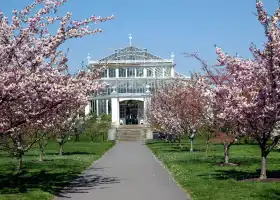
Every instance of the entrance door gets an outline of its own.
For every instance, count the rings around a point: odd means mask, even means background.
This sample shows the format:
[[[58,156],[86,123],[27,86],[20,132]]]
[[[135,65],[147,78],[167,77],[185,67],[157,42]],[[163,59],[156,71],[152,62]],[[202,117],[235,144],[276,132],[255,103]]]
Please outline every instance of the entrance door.
[[[138,104],[127,104],[126,107],[126,124],[138,124]]]
[[[140,124],[140,120],[142,119],[142,110],[141,112],[143,106],[143,102],[141,101],[132,100],[128,100],[126,101],[120,102],[120,119],[123,119],[125,125],[126,124]]]

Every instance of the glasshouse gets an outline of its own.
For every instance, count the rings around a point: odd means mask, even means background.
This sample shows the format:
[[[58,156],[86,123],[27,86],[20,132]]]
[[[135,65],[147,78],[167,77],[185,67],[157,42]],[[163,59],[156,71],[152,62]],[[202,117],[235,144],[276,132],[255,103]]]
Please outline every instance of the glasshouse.
[[[137,124],[146,124],[145,109],[151,96],[159,86],[177,77],[184,77],[184,76],[174,71],[174,53],[172,53],[169,59],[164,59],[150,53],[145,49],[139,48],[131,45],[131,36],[130,39],[130,45],[124,48],[115,50],[114,53],[100,60],[94,61],[88,55],[88,67],[93,68],[106,64],[107,68],[103,73],[100,82],[107,85],[104,89],[96,94],[92,95],[92,99],[88,106],[86,107],[85,114],[94,113],[99,116],[103,114],[111,114],[112,118],[112,122],[114,125]]]

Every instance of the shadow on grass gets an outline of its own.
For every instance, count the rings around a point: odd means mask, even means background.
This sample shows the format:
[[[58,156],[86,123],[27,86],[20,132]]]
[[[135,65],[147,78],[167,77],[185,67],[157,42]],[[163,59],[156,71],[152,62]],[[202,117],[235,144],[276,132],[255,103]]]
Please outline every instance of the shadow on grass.
[[[86,152],[75,151],[73,152],[63,152],[63,155],[69,156],[72,155],[93,155],[96,153],[90,152],[92,153]],[[44,155],[57,155],[58,157],[59,153],[47,153]]]
[[[254,172],[239,171],[234,169],[229,169],[231,170],[216,170],[212,173],[204,174],[198,176],[201,176],[207,178],[205,179],[213,178],[217,180],[222,180],[233,179],[239,181],[241,181],[247,179],[254,179],[259,178],[260,174],[260,169],[258,169]],[[270,178],[280,178],[280,171],[278,170],[274,170],[276,171],[267,171],[267,177]]]
[[[190,152],[190,148],[188,147],[171,147],[173,148],[168,148],[160,150],[163,152],[171,152],[169,153],[176,152],[188,152],[190,153],[201,152],[201,150],[199,149],[194,149],[192,150],[194,151]]]
[[[190,152],[190,150],[189,143],[184,143],[186,142],[179,144],[181,143],[170,143],[162,141],[150,141],[146,143],[149,146],[153,149],[157,150],[157,149],[163,152]],[[194,147],[193,152],[200,152],[203,150],[200,148],[195,148]]]
[[[207,164],[215,166],[216,164],[221,162],[222,159],[215,157],[201,157],[201,155],[195,155],[195,151],[194,154],[192,154],[194,152],[191,153],[189,153],[193,155],[191,155],[191,157],[187,159],[179,159],[173,162],[180,165],[186,165],[190,164],[192,165]]]
[[[257,197],[261,199],[267,199],[280,200],[280,191],[275,189],[271,189],[267,190],[263,193],[256,195],[253,196],[256,197]]]
[[[38,190],[38,189],[60,197],[67,197],[67,194],[74,193],[85,193],[89,190],[97,186],[111,184],[121,182],[115,177],[107,177],[100,175],[99,171],[104,169],[99,168],[95,168],[91,167],[91,172],[93,171],[97,173],[90,174],[86,174],[78,176],[76,171],[72,171],[65,173],[48,173],[47,171],[43,170],[39,172],[30,172],[24,171],[20,173],[11,173],[3,175],[0,175],[0,194],[10,194],[25,193],[29,191],[34,189]],[[68,183],[71,182],[71,184]]]
[[[251,146],[259,146],[259,144],[257,143],[245,143],[247,144],[243,143],[237,143],[239,142],[235,143],[234,144],[234,145],[239,146],[248,146],[246,145]]]

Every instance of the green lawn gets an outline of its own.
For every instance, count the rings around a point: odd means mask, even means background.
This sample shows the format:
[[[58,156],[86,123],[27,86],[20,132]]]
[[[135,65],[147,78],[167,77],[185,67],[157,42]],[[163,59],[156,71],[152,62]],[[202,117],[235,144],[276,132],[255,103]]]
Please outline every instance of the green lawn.
[[[260,152],[257,145],[232,145],[230,152],[231,153],[230,161],[241,165],[234,167],[228,167],[217,166],[216,164],[223,161],[223,145],[211,145],[209,155],[207,158],[205,155],[205,149],[206,145],[204,140],[201,138],[195,141],[194,147],[196,151],[191,153],[188,151],[189,145],[188,141],[184,141],[184,145],[185,149],[181,150],[177,145],[172,145],[159,141],[152,141],[148,142],[148,145],[158,158],[167,166],[177,182],[190,194],[193,200],[259,200],[280,199],[280,182],[269,183],[253,182],[241,182],[240,180],[248,178],[255,178],[259,176],[260,162]],[[280,152],[274,150],[268,157],[268,161],[269,177],[280,177]]]
[[[58,193],[61,188],[62,188],[80,173],[92,164],[96,160],[100,158],[104,153],[114,145],[110,142],[97,142],[91,143],[89,138],[81,137],[80,142],[69,141],[65,144],[64,151],[65,155],[61,156],[58,155],[59,149],[58,144],[53,141],[47,146],[45,158],[45,162],[39,162],[39,151],[35,148],[29,151],[24,157],[23,167],[25,168],[22,173],[16,173],[16,160],[5,153],[0,153],[0,200],[48,200],[53,199],[54,195]]]

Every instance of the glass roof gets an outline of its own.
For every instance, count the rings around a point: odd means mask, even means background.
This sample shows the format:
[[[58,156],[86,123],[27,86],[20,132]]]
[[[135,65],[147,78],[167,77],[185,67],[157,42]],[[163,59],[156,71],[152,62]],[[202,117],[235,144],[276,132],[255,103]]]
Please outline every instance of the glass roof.
[[[100,60],[100,61],[104,61],[121,60],[163,60],[163,59],[157,56],[153,55],[146,50],[148,49],[142,49],[132,46],[131,46],[124,48],[115,50],[115,53],[112,54]]]

